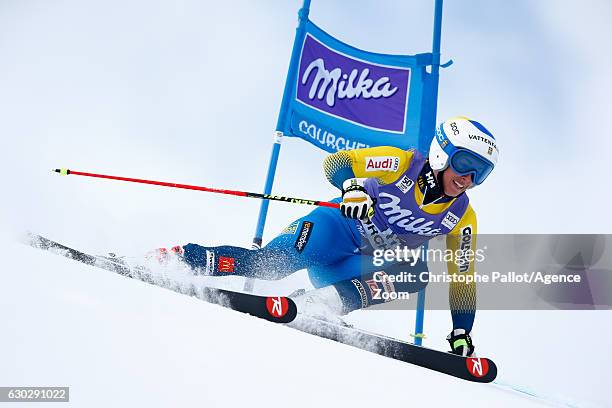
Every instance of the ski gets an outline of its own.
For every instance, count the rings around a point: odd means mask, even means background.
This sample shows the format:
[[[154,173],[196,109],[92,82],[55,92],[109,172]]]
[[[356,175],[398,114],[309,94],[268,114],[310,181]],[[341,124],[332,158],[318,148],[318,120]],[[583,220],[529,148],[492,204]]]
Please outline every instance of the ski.
[[[77,261],[151,284],[162,287],[237,311],[255,316],[272,322],[283,323],[294,329],[400,361],[418,366],[469,381],[484,383],[492,382],[497,376],[497,367],[491,359],[480,357],[464,357],[416,345],[396,339],[300,314],[297,319],[297,307],[291,298],[283,297],[267,297],[208,287],[199,287],[193,284],[185,284],[154,274],[143,266],[130,267],[120,258],[113,256],[102,256],[92,255],[72,248],[38,235],[30,235],[29,244],[33,247],[45,250]]]
[[[100,256],[88,254],[38,235],[30,235],[28,242],[32,247],[49,251],[62,256],[127,277],[172,290],[179,293],[190,296],[234,310],[277,323],[288,323],[295,319],[298,310],[292,299],[283,296],[267,297],[221,289],[198,286],[191,284],[184,284],[163,276],[157,276],[143,266],[130,267],[120,258],[113,256]]]
[[[355,347],[390,358],[415,365],[472,382],[487,383],[491,382],[497,377],[497,367],[491,359],[480,357],[463,357],[451,353],[431,349],[388,337],[347,326],[343,326],[318,319],[301,315],[298,319],[288,324],[288,326],[298,330],[347,345]]]

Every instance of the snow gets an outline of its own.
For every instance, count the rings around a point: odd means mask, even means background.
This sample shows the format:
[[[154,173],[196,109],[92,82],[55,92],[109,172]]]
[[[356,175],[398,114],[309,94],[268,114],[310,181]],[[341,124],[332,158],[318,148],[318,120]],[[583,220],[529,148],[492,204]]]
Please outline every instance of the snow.
[[[537,403],[517,395],[500,391],[493,386],[474,384],[382,357],[232,311],[160,288],[126,278],[13,242],[6,247],[14,256],[4,267],[3,281],[0,287],[0,318],[4,326],[0,344],[0,355],[4,369],[0,371],[0,385],[42,385],[71,386],[71,405],[92,407],[121,406],[268,406],[272,405],[307,406],[322,404],[326,406],[420,405],[439,406],[470,397],[472,407],[489,406],[493,400],[497,406],[529,406]]]
[[[4,246],[13,255],[4,262],[0,299],[0,319],[4,326],[0,347],[4,370],[0,370],[0,385],[67,385],[71,387],[71,403],[75,406],[201,406],[268,406],[278,404],[307,407],[312,405],[366,407],[376,404],[406,406],[413,404],[439,406],[460,402],[471,406],[538,406],[542,400],[493,385],[474,384],[303,333],[210,304],[13,242]],[[479,338],[500,366],[500,383],[522,369],[521,381],[531,384],[540,375],[555,377],[557,373],[543,363],[553,363],[558,357],[545,348],[556,348],[554,342],[540,348],[535,344],[509,348],[514,342],[506,338],[505,344],[499,344],[500,335]],[[382,329],[388,333],[406,337],[401,311],[353,313],[348,319],[366,329]],[[592,370],[592,358],[599,354],[582,350],[579,358],[568,358],[568,366],[564,371],[570,387],[586,381],[576,374],[584,360]],[[589,376],[589,385],[595,390],[604,390],[603,378],[598,385],[596,376]],[[543,394],[546,402],[568,402],[560,397],[561,388],[553,396]],[[438,316],[433,312],[427,324],[435,327]],[[486,312],[482,312],[483,327],[489,324]]]

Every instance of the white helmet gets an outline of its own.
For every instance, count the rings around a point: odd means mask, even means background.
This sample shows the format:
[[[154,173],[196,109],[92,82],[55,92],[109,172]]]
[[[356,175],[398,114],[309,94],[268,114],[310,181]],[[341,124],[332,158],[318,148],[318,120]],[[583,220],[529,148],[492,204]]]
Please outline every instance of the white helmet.
[[[465,117],[454,117],[440,124],[432,141],[429,152],[429,163],[433,170],[443,170],[450,166],[459,175],[472,174],[473,184],[480,185],[492,171],[498,160],[498,150],[495,139],[491,133],[480,123]]]

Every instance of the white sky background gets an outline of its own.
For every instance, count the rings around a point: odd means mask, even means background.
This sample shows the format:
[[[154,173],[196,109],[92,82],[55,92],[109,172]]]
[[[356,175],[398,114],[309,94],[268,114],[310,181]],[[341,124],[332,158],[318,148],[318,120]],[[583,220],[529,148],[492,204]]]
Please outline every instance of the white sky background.
[[[233,1],[216,3],[200,1],[4,1],[0,6],[0,132],[4,144],[5,186],[10,189],[1,206],[12,231],[29,229],[106,248],[143,250],[147,248],[190,241],[249,245],[259,205],[257,201],[151,187],[55,176],[48,171],[56,167],[256,191],[262,189],[300,1]],[[612,34],[606,20],[612,16],[612,5],[607,1],[565,2],[543,1],[446,1],[443,28],[443,62],[452,57],[456,64],[441,72],[439,118],[463,114],[480,120],[496,134],[501,150],[500,164],[486,184],[470,192],[482,232],[511,233],[611,233],[612,222],[603,210],[610,197],[605,177],[611,144],[604,120],[611,112],[608,94],[612,90],[606,41]],[[313,1],[311,18],[330,33],[360,48],[388,53],[416,53],[430,50],[433,1]],[[295,138],[284,143],[274,192],[326,200],[337,193],[325,181],[319,166],[325,153]],[[266,238],[309,208],[273,203]]]
[[[262,186],[300,2],[107,1],[67,2],[22,1],[3,2],[0,9],[0,133],[5,141],[6,180],[16,190],[3,205],[14,230],[27,228],[94,241],[103,236],[108,245],[119,245],[128,230],[130,245],[146,247],[189,241],[249,243],[258,209],[256,201],[150,187],[54,176],[47,171],[62,166],[83,170],[258,191]],[[446,1],[443,28],[443,61],[453,57],[455,64],[441,73],[439,118],[462,114],[479,119],[497,135],[501,150],[500,165],[485,185],[470,192],[482,232],[602,232],[611,232],[612,221],[600,211],[610,197],[605,180],[610,143],[603,120],[611,111],[607,93],[612,90],[606,42],[612,34],[606,19],[612,16],[612,5],[606,1],[560,2],[542,1]],[[432,2],[353,1],[349,2],[313,1],[311,18],[335,36],[364,49],[394,53],[423,53],[431,48]],[[323,178],[319,165],[325,153],[294,138],[284,143],[275,192],[324,199],[336,194]],[[309,209],[273,203],[269,234]]]
[[[30,230],[87,250],[141,253],[152,248],[190,242],[250,245],[260,204],[255,200],[74,177],[61,177],[50,172],[55,167],[253,191],[262,189],[294,34],[300,1],[109,0],[0,1],[0,156],[4,173],[0,206],[2,239]],[[441,72],[438,118],[464,114],[483,122],[497,137],[501,151],[499,165],[485,184],[469,193],[483,233],[612,233],[612,219],[607,213],[611,197],[608,176],[612,147],[609,124],[612,86],[610,45],[612,5],[609,1],[503,0],[446,0],[443,14],[442,61],[452,58],[456,63]],[[378,52],[417,53],[430,51],[434,1],[347,1],[313,0],[311,18],[329,33],[357,47]],[[287,138],[283,144],[274,193],[326,200],[338,194],[324,179],[320,166],[325,153],[300,140]],[[311,209],[273,202],[265,239]],[[582,321],[584,331],[604,330],[587,318]],[[560,323],[555,336],[537,341],[557,342],[566,328]]]

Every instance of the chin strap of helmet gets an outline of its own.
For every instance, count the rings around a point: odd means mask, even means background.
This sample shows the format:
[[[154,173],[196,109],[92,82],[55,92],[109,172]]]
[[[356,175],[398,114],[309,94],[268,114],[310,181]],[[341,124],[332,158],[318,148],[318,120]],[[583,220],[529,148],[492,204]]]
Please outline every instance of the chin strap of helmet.
[[[420,207],[423,208],[424,206],[436,203],[442,200],[452,199],[454,197],[447,196],[444,192],[442,181],[442,175],[444,170],[438,172],[437,176],[429,164],[428,159],[424,164],[418,177],[419,179],[417,184],[419,185],[423,194],[423,199]],[[431,177],[431,182],[427,182],[428,177]],[[434,185],[430,185],[432,181]]]
[[[443,195],[448,197],[445,193],[445,189],[443,177],[444,173],[448,167],[439,171],[438,172],[436,179],[439,184]]]

